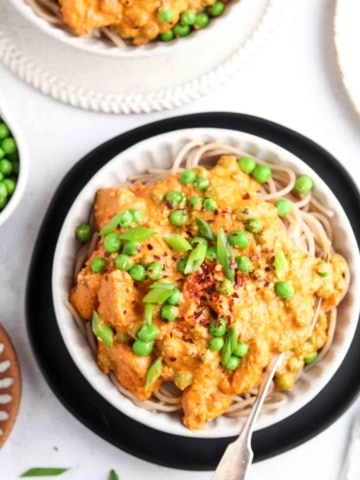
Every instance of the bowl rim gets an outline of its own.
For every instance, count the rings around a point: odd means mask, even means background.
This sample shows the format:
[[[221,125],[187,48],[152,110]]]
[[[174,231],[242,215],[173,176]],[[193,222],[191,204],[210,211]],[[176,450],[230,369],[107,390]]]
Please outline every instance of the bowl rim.
[[[24,17],[46,34],[60,42],[69,46],[83,51],[88,53],[117,58],[143,58],[160,55],[173,54],[189,47],[195,47],[194,42],[207,42],[209,36],[214,36],[224,22],[220,21],[229,18],[229,9],[226,9],[222,16],[213,20],[207,27],[186,37],[176,39],[172,42],[161,42],[153,43],[137,46],[127,46],[123,49],[114,46],[108,46],[87,35],[79,36],[52,25],[51,23],[38,16],[31,7],[25,0],[8,0]],[[253,4],[253,0],[228,0],[232,2],[230,6],[235,11],[230,17],[231,20],[235,14],[240,15],[249,5]]]
[[[14,192],[11,196],[9,201],[5,207],[0,213],[0,226],[4,224],[9,219],[20,203],[20,201],[24,194],[28,180],[29,168],[29,156],[27,144],[24,137],[23,132],[19,124],[12,115],[10,111],[10,107],[7,106],[1,94],[0,96],[0,116],[7,124],[17,144],[19,155],[19,172],[16,187]]]
[[[58,268],[62,263],[61,241],[65,235],[65,231],[70,225],[69,220],[76,209],[76,203],[83,197],[86,190],[93,189],[93,194],[96,190],[95,185],[103,185],[100,180],[104,174],[114,168],[114,162],[122,162],[124,156],[131,156],[134,151],[143,149],[150,142],[159,141],[165,137],[175,137],[183,135],[187,132],[206,132],[204,133],[215,132],[223,136],[228,132],[235,137],[243,137],[249,139],[256,139],[257,145],[267,146],[273,152],[281,152],[287,159],[292,158],[296,166],[296,170],[305,173],[310,172],[317,184],[321,186],[320,193],[325,190],[327,202],[336,207],[337,213],[341,215],[341,226],[345,226],[349,235],[347,240],[355,247],[352,260],[358,268],[351,268],[355,273],[352,282],[351,289],[360,288],[360,279],[357,274],[360,270],[360,259],[357,248],[357,243],[352,228],[345,212],[333,193],[317,173],[301,159],[289,151],[270,141],[258,136],[235,130],[214,128],[190,128],[159,134],[135,144],[117,155],[100,169],[85,185],[76,197],[65,218],[56,243],[52,272],[52,291],[56,321],[66,347],[79,369],[86,379],[100,395],[125,414],[141,423],[161,431],[177,435],[204,438],[225,437],[235,435],[238,430],[230,429],[221,434],[219,434],[210,431],[190,432],[182,426],[171,430],[161,427],[160,422],[153,419],[160,420],[157,413],[152,419],[144,410],[132,404],[129,411],[125,411],[113,403],[111,396],[100,391],[89,379],[83,365],[79,364],[74,358],[72,348],[67,341],[63,323],[59,321],[63,312],[64,307],[61,303],[57,288],[57,282],[60,276]],[[277,423],[300,409],[314,398],[325,386],[331,379],[339,367],[349,348],[357,324],[360,307],[360,300],[355,297],[351,312],[352,321],[348,333],[349,337],[345,348],[342,348],[331,374],[322,378],[317,386],[307,397],[305,401],[279,419],[259,424],[257,430]],[[100,374],[105,377],[107,376],[99,370]],[[235,429],[238,429],[238,422]],[[74,326],[76,322],[72,321]],[[138,414],[140,411],[140,419]]]

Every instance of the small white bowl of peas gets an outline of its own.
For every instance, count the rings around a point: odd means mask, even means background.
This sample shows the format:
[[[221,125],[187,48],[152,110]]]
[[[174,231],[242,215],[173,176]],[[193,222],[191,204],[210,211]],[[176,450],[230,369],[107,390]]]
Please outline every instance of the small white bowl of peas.
[[[10,217],[19,204],[24,193],[28,175],[28,154],[26,145],[21,131],[16,123],[12,118],[2,99],[0,99],[0,227]]]

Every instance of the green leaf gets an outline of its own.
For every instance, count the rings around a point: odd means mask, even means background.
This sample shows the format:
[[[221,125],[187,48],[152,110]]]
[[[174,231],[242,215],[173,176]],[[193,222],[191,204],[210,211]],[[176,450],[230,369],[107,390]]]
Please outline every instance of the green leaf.
[[[191,244],[181,235],[177,234],[170,234],[165,236],[164,235],[164,239],[169,246],[174,250],[179,252],[183,252],[189,250],[193,249],[192,248]]]
[[[206,257],[207,249],[207,245],[200,244],[191,252],[188,258],[185,266],[184,273],[186,275],[190,273],[192,273],[198,270],[204,261]]]
[[[147,293],[143,299],[143,302],[148,303],[152,303],[161,304],[165,302],[173,293],[174,288],[168,289],[170,288],[154,288]]]
[[[107,480],[119,480],[119,478],[117,474],[114,470],[111,470],[109,475],[109,479]]]
[[[139,226],[131,229],[119,235],[119,238],[123,240],[134,241],[141,242],[157,234],[158,233],[154,231],[144,227]]]
[[[162,360],[161,358],[157,358],[152,364],[149,368],[146,377],[146,390],[148,390],[155,381],[161,376],[162,370]]]
[[[227,278],[234,282],[235,279],[235,270],[231,268],[231,248],[224,230],[220,228],[217,240],[217,257],[223,268],[223,270]]]
[[[92,330],[95,336],[101,341],[108,347],[111,348],[113,344],[114,333],[111,327],[103,322],[99,314],[94,310],[92,318]]]
[[[204,220],[200,218],[196,218],[196,222],[199,229],[200,234],[205,238],[212,241],[216,241],[216,235],[212,229],[209,223]]]
[[[28,470],[21,475],[21,478],[26,477],[34,477],[57,476],[69,470],[69,468],[63,468],[43,467],[35,467],[37,468],[32,468]]]

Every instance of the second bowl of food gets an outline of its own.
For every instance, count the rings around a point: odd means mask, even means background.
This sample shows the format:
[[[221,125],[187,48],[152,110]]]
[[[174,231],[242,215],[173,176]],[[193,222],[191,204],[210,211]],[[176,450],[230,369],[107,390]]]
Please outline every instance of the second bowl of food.
[[[144,140],[116,156],[87,183],[68,212],[57,243],[53,267],[52,289],[57,321],[66,346],[79,369],[95,390],[123,413],[150,427],[176,435],[206,437],[227,437],[238,433],[240,423],[253,401],[260,378],[273,355],[285,351],[286,355],[275,376],[272,390],[257,424],[257,429],[274,424],[294,413],[316,396],[332,378],[348,351],[359,317],[359,256],[355,237],[343,208],[327,185],[305,162],[273,143],[250,134],[224,129],[196,128],[175,131]]]

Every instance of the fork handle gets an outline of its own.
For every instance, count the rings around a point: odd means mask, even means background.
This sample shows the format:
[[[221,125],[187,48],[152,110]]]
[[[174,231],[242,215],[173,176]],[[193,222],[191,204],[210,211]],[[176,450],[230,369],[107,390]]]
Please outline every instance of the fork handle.
[[[233,442],[229,444],[224,453],[212,479],[213,480],[245,480],[253,458],[253,452],[251,446],[251,437],[254,425],[258,416],[271,384],[275,372],[283,358],[284,354],[282,353],[274,356],[268,367],[259,387],[259,391],[239,437]]]

